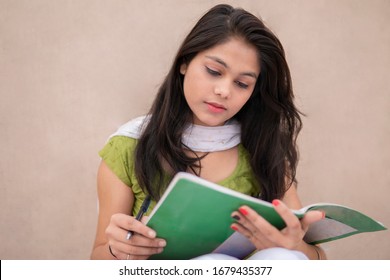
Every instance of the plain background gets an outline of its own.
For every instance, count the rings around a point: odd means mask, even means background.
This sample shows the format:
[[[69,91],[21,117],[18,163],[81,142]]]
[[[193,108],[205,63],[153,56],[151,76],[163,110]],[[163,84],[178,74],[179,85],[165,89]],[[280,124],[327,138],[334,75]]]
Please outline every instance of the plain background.
[[[0,0],[0,259],[89,259],[94,237],[97,217],[96,174],[100,159],[97,154],[111,133],[126,121],[147,112],[158,87],[168,70],[179,45],[196,21],[210,8],[221,1],[206,1],[56,0]],[[304,204],[323,201],[344,204],[361,211],[390,226],[390,23],[390,0],[304,0],[282,1],[258,0],[254,1],[224,1],[235,6],[240,6],[261,17],[278,36],[284,45],[291,70],[297,104],[305,114],[303,131],[299,138],[301,159],[298,174],[300,195]],[[384,231],[358,235],[323,245],[330,259],[390,259],[390,232]]]

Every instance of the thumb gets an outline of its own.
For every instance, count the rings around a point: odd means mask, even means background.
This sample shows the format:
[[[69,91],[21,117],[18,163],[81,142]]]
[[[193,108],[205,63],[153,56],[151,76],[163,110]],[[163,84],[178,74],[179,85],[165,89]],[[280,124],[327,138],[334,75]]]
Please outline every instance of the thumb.
[[[325,213],[321,211],[314,210],[312,211],[307,212],[301,220],[302,227],[306,233],[310,225],[325,218]]]

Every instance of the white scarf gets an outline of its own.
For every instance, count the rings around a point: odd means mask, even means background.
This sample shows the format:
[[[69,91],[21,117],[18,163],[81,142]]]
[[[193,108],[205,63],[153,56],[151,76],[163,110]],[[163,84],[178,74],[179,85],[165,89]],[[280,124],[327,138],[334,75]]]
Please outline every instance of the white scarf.
[[[185,129],[182,136],[182,143],[194,151],[199,152],[211,152],[227,150],[236,146],[241,142],[241,127],[237,120],[231,120],[222,126],[212,127],[189,124]],[[126,136],[132,138],[139,139],[143,132],[146,126],[150,120],[150,116],[141,116],[130,121],[123,125],[113,134],[109,137],[118,136]]]

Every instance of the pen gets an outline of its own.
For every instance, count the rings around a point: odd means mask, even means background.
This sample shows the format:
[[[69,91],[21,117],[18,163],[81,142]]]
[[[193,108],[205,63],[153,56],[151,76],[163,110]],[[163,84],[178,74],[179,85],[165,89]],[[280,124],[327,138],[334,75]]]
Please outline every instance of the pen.
[[[148,195],[143,202],[138,213],[136,217],[136,220],[140,221],[142,218],[144,214],[148,210],[151,200],[151,199],[150,195]],[[133,232],[132,231],[128,231],[126,238],[126,240],[129,240],[133,234]]]

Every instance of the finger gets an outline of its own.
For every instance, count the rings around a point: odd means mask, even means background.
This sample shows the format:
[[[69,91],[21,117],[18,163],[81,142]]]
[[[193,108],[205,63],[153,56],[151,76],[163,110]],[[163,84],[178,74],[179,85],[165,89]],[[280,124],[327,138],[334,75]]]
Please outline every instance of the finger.
[[[114,247],[118,252],[117,256],[122,259],[128,259],[126,258],[134,259],[137,255],[137,259],[139,257],[148,257],[151,255],[160,253],[165,249],[161,247],[149,247],[135,246],[127,244],[122,242],[117,242],[119,243],[114,243],[112,247]]]
[[[123,260],[145,260],[149,258],[151,256],[149,255],[135,255],[129,254],[122,252],[120,252],[118,256],[118,259]]]
[[[270,241],[275,242],[283,236],[278,229],[273,226],[266,220],[254,210],[247,206],[243,206],[239,208],[242,219],[240,219],[239,223],[249,230],[253,236],[254,235],[258,240],[265,238]]]
[[[301,220],[301,223],[303,228],[305,232],[307,231],[310,225],[316,222],[325,218],[325,213],[321,211],[318,211],[315,210],[307,212]]]
[[[153,238],[157,237],[156,236],[156,232],[139,221],[134,218],[134,217],[123,214],[115,214],[111,217],[111,221],[119,227],[121,228],[126,232],[123,232],[125,238],[126,238],[128,231],[133,231],[132,232],[140,234],[146,237]]]
[[[251,223],[246,218],[246,217],[239,212],[238,211],[234,211],[230,216],[238,222],[236,224],[232,224],[231,227],[234,230],[239,232],[248,238],[251,238],[253,234],[252,235],[252,231],[254,231],[254,229]]]
[[[106,234],[113,253],[118,259],[127,259],[128,254],[130,259],[139,258],[134,256],[140,255],[144,259],[153,254],[160,253],[166,244],[165,240],[159,238],[155,238],[156,234],[154,231],[132,217],[122,214],[116,214],[111,217],[110,223],[106,230]],[[126,240],[126,235],[130,229],[135,234],[128,240]]]
[[[159,238],[155,238],[151,239],[138,234],[134,234],[130,239],[125,242],[126,243],[130,245],[136,246],[149,247],[165,247],[166,245],[166,241],[163,239]]]
[[[132,255],[149,256],[157,253],[161,253],[163,249],[166,245],[166,241],[159,238],[155,239],[151,239],[144,237],[141,235],[136,234],[129,240],[121,241],[123,240],[111,240],[109,243],[112,251],[114,255],[121,259],[125,255]]]
[[[243,235],[249,239],[252,239],[253,237],[253,236],[250,230],[249,230],[240,224],[236,223],[232,223],[230,227],[235,231],[238,232]]]
[[[125,253],[121,259],[124,260],[147,260],[150,256],[133,255],[126,254]]]
[[[252,242],[258,250],[270,247],[273,243],[263,237],[261,233],[256,231],[252,231],[248,229],[242,225],[238,223],[233,223],[231,226],[232,229],[237,232],[244,236]]]
[[[302,226],[301,222],[298,218],[292,211],[292,210],[288,208],[286,204],[281,201],[277,199],[276,199],[271,202],[274,206],[275,211],[279,214],[284,221],[288,230],[295,231],[293,232],[302,231]]]
[[[243,214],[237,211],[233,211],[235,212],[232,212],[231,217],[237,221],[237,223],[233,223],[231,226],[232,229],[240,233],[249,239],[253,238],[253,234],[252,233],[254,230],[253,226],[246,218]]]

